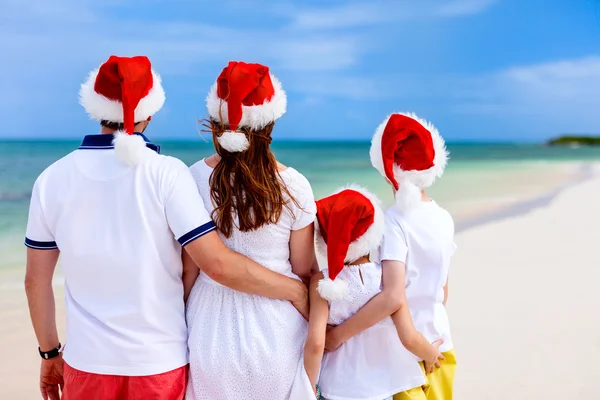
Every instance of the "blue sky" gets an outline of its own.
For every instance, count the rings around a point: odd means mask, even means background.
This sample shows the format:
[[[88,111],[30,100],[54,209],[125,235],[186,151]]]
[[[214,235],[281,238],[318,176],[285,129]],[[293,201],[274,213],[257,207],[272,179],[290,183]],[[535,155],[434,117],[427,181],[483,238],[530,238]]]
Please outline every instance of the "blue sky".
[[[276,138],[306,138],[367,139],[387,114],[394,111],[413,111],[434,123],[448,140],[541,140],[565,132],[600,132],[600,2],[593,0],[477,0],[263,1],[241,0],[202,1],[192,0],[0,0],[2,11],[0,15],[0,137],[78,137],[99,131],[97,123],[89,120],[77,102],[78,87],[88,73],[112,55],[148,55],[163,78],[168,103],[154,119],[148,132],[155,137],[196,139],[195,119],[207,116],[203,100],[211,84],[230,59],[267,64],[288,91],[288,112],[276,125]]]

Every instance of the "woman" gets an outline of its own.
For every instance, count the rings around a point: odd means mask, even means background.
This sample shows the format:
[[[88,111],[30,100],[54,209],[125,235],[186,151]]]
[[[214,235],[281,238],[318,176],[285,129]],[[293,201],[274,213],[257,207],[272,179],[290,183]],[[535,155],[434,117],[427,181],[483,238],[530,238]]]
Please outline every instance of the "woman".
[[[223,240],[232,249],[281,274],[308,279],[316,261],[314,250],[313,227],[315,212],[314,197],[309,183],[300,173],[277,162],[269,146],[275,120],[286,111],[286,96],[280,84],[263,65],[230,62],[218,78],[207,98],[207,103],[216,154],[196,163],[191,168],[200,192],[209,210]],[[235,399],[306,400],[314,397],[303,363],[303,347],[307,332],[307,321],[289,302],[240,292],[220,285],[201,272],[189,294],[187,316],[189,333],[190,377],[186,398],[191,399],[231,400]],[[184,263],[186,287],[195,278],[192,274],[199,269],[185,256]]]

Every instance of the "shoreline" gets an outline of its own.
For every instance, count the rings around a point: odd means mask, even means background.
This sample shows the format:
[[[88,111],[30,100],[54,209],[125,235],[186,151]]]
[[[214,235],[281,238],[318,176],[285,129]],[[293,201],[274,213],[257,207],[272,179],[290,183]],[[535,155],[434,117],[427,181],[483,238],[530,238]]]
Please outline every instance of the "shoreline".
[[[508,197],[516,200],[500,204],[494,203],[488,207],[484,207],[472,212],[465,212],[466,205],[461,206],[455,218],[455,230],[457,234],[501,220],[525,215],[538,208],[546,206],[562,192],[580,183],[593,178],[595,168],[599,168],[600,162],[586,161],[567,161],[553,166],[558,171],[564,172],[570,169],[577,170],[567,176],[563,176],[561,182],[557,185],[545,187],[541,192],[533,192],[517,197],[517,193],[511,193]],[[18,245],[12,245],[0,252],[0,255],[8,254],[8,258],[14,260],[7,266],[0,266],[0,293],[5,290],[22,290],[25,264],[25,248],[20,239]],[[64,286],[59,264],[53,283],[53,287]],[[447,208],[454,217],[453,207],[446,207],[444,202],[439,202],[443,207]],[[21,252],[22,256],[15,256],[13,252]],[[433,195],[434,201],[438,198]],[[477,204],[481,207],[481,203]]]
[[[455,234],[460,233],[495,222],[507,219],[526,215],[536,209],[548,206],[552,201],[564,191],[568,189],[595,178],[595,174],[600,165],[600,163],[594,162],[585,162],[578,166],[580,170],[574,178],[566,181],[544,193],[538,194],[531,197],[525,197],[512,204],[507,205],[488,212],[483,212],[472,217],[467,217],[460,220],[455,223]]]

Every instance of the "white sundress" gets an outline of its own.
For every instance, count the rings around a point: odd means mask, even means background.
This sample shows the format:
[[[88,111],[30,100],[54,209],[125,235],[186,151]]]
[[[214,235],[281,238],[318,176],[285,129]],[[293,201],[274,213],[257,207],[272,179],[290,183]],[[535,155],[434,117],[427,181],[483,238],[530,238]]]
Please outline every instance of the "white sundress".
[[[325,354],[322,363],[319,379],[319,385],[323,398],[329,400],[382,400],[401,392],[425,384],[425,378],[415,356],[402,346],[392,319],[389,317],[348,340],[336,350]],[[353,315],[381,290],[382,271],[379,263],[367,263],[353,266],[345,266],[335,279],[343,279],[349,286],[349,296],[345,299],[328,302],[330,306],[328,324],[339,325]],[[327,269],[322,272],[327,276]]]
[[[308,323],[290,302],[239,292],[219,284],[201,272],[191,292],[187,305],[188,343],[190,354],[190,378],[185,399],[230,400],[301,400],[314,399],[314,393],[304,368],[303,349],[307,333]],[[254,231],[244,232],[234,229],[230,238],[219,235],[227,246],[267,268],[290,277],[297,278],[292,272],[289,257],[289,243],[291,231],[301,229],[313,223],[316,210],[312,190],[306,178],[294,169],[289,168],[279,173],[282,179],[302,209],[290,201],[291,213],[284,207],[279,223],[264,226]],[[202,159],[190,168],[206,207],[210,213],[213,208],[210,196],[209,178],[213,170]]]

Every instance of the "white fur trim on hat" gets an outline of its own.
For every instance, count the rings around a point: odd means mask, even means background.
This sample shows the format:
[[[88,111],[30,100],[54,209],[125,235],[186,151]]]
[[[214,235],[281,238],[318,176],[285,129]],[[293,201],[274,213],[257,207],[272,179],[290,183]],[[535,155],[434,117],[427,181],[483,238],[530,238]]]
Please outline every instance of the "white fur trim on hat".
[[[153,150],[148,149],[142,136],[138,135],[130,135],[123,131],[117,131],[114,136],[113,143],[115,147],[115,153],[118,159],[125,164],[131,166],[135,166],[142,163]]]
[[[421,189],[415,185],[409,180],[405,179],[399,183],[399,188],[395,195],[395,202],[398,207],[401,211],[405,212],[411,209],[415,206],[418,205],[422,198]]]
[[[222,147],[226,150],[231,153],[242,152],[248,149],[250,145],[248,139],[244,133],[240,132],[228,131],[224,131],[221,136],[217,137],[217,140]]]
[[[287,102],[287,97],[279,80],[271,74],[270,76],[274,89],[274,94],[272,98],[261,105],[249,106],[242,105],[242,117],[238,126],[248,127],[252,129],[261,129],[279,118],[286,112]],[[210,90],[206,100],[208,112],[211,118],[222,123],[228,124],[228,107],[227,102],[219,98],[217,94],[217,83],[214,83]]]
[[[118,101],[111,100],[96,92],[94,88],[99,69],[97,69],[89,73],[88,79],[81,85],[79,93],[79,101],[91,118],[99,121],[103,120],[120,123],[124,122],[122,103]],[[135,110],[135,117],[134,122],[140,122],[146,120],[160,110],[164,104],[165,100],[165,93],[161,83],[161,77],[152,70],[153,81],[153,85],[149,92],[139,103]]]
[[[329,277],[324,277],[323,279],[319,280],[317,290],[322,298],[329,301],[341,300],[347,297],[349,292],[349,288],[347,283],[344,280],[340,279],[331,280]]]
[[[408,180],[416,186],[421,189],[431,186],[437,178],[441,177],[447,164],[448,158],[448,152],[443,139],[434,125],[429,122],[418,117],[412,113],[393,113],[406,116],[416,120],[431,133],[435,154],[432,168],[421,171],[415,170],[403,171],[399,165],[394,165],[394,175],[400,187],[404,180]],[[383,133],[388,122],[392,114],[390,114],[378,127],[373,137],[370,152],[370,157],[372,165],[385,177],[381,147]]]
[[[384,215],[379,198],[364,188],[356,184],[352,184],[345,187],[343,187],[335,191],[332,195],[339,193],[345,190],[353,190],[363,195],[373,204],[374,210],[374,222],[363,235],[350,244],[345,260],[346,263],[352,262],[366,255],[370,254],[378,249],[383,238],[384,222]],[[327,247],[320,233],[320,227],[317,219],[315,219],[316,245],[317,250],[326,260],[327,254]]]

